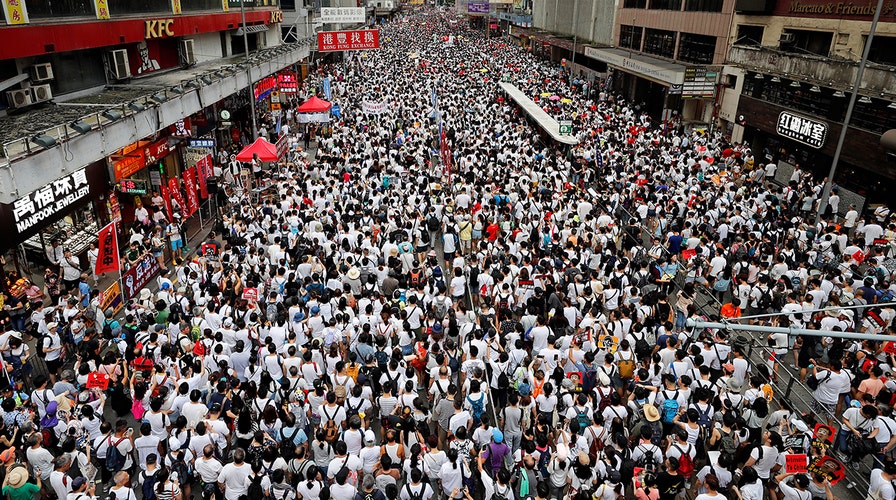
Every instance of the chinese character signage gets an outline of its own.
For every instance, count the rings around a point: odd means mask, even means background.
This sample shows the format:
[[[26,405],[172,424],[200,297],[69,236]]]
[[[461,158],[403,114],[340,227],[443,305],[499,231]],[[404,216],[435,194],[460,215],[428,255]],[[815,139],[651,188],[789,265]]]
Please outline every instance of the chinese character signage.
[[[261,79],[254,87],[254,95],[257,102],[266,98],[276,89],[278,81],[277,77],[273,76],[269,76]]]
[[[776,129],[778,134],[796,141],[816,149],[821,149],[824,145],[826,140],[828,128],[826,123],[812,119],[786,111],[782,111],[779,116]]]
[[[186,199],[186,211],[184,215],[188,217],[194,214],[199,209],[199,202],[197,194],[197,167],[192,167],[183,172],[183,182]]]
[[[98,235],[98,255],[96,264],[94,274],[101,275],[110,272],[118,271],[119,267],[119,254],[115,222],[112,222],[103,228]]]
[[[188,142],[190,148],[209,148],[213,149],[215,146],[215,140],[206,138],[207,139],[190,139]]]
[[[380,48],[379,39],[379,31],[375,30],[332,31],[318,33],[318,43],[320,52],[335,51],[376,49]]]
[[[469,2],[468,5],[468,13],[480,14],[489,13],[489,3],[485,2],[486,3],[480,2]]]
[[[361,23],[365,23],[365,7],[321,7],[321,17],[317,21],[324,23],[342,24]]]
[[[296,73],[289,71],[285,71],[277,74],[278,82],[278,86],[281,92],[286,93],[297,93],[298,82]]]
[[[27,24],[29,21],[27,11],[25,4],[25,0],[2,0],[3,4],[6,23],[10,25],[18,25]]]
[[[97,19],[106,20],[110,19],[110,15],[109,11],[108,0],[94,0],[95,7]]]
[[[129,299],[135,297],[138,293],[151,279],[160,270],[159,261],[148,252],[142,258],[123,275],[123,282],[125,287],[126,297]]]
[[[17,232],[21,233],[36,225],[42,221],[62,211],[67,207],[89,194],[90,188],[85,167],[73,173],[49,183],[43,187],[15,201],[13,207],[14,222]]]

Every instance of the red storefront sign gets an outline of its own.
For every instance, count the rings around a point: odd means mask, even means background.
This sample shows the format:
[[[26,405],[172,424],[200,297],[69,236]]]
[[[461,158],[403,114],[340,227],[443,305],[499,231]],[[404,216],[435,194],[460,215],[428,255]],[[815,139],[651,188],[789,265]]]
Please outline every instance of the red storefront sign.
[[[320,52],[331,51],[356,50],[376,49],[380,48],[378,30],[374,29],[370,30],[332,31],[318,33],[318,43]]]
[[[291,71],[284,71],[278,74],[278,87],[282,93],[297,93],[298,85],[298,81],[296,73]]]
[[[115,181],[117,182],[124,178],[128,178],[145,167],[146,163],[143,149],[138,148],[125,153],[121,159],[115,162],[113,166],[115,177]]]
[[[198,210],[199,204],[197,193],[197,167],[193,167],[186,170],[183,174],[184,189],[186,194],[186,215],[190,216]]]
[[[166,137],[147,145],[144,149],[145,164],[151,164],[156,162],[168,155],[170,151],[168,144],[168,138]]]

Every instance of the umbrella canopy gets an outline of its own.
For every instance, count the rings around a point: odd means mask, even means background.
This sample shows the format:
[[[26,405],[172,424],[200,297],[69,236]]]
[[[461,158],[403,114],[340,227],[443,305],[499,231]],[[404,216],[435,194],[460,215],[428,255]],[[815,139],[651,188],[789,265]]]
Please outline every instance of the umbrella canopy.
[[[262,138],[258,138],[255,142],[247,146],[237,154],[236,159],[243,162],[248,162],[252,160],[254,154],[257,154],[260,161],[270,162],[279,160],[276,146]]]
[[[561,97],[557,95],[552,95],[549,99],[552,101],[557,101],[561,99]]]
[[[559,101],[562,103],[567,104],[572,103],[572,100],[567,98],[564,98]]]
[[[297,108],[296,111],[302,113],[312,113],[323,112],[329,110],[331,106],[330,102],[322,100],[315,96],[313,96],[304,103]]]
[[[540,94],[541,97],[550,97],[551,95],[550,93],[546,92]]]

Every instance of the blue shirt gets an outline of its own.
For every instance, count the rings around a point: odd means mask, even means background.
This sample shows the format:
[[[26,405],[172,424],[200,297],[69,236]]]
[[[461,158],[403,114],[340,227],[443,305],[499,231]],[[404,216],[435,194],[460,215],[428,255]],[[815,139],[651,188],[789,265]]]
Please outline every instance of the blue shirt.
[[[81,302],[81,307],[85,308],[89,306],[90,290],[90,286],[86,282],[82,281],[78,285],[81,296],[82,297]]]

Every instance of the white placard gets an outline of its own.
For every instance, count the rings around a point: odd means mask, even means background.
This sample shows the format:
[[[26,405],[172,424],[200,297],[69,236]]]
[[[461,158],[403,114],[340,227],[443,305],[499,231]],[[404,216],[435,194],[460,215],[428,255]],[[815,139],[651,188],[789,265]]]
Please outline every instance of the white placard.
[[[324,23],[340,24],[366,23],[365,10],[363,7],[321,7],[321,16],[316,21]]]

